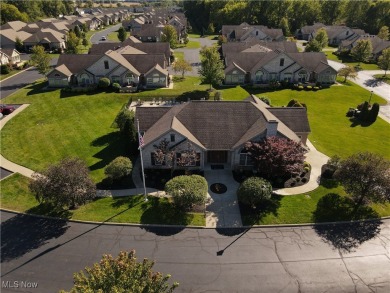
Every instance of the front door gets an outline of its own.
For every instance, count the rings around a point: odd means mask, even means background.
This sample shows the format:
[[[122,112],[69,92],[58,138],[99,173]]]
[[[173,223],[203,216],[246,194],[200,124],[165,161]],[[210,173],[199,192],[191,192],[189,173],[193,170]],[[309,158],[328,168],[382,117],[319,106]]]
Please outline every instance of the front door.
[[[226,151],[208,151],[207,156],[208,159],[208,163],[215,164],[223,164],[227,162],[228,154],[228,152]]]

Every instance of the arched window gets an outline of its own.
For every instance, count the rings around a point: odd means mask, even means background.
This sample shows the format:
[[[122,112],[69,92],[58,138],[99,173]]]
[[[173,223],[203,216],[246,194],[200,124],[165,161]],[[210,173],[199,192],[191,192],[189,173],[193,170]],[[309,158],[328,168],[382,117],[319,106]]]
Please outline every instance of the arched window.
[[[251,155],[246,149],[242,149],[240,153],[240,157],[239,164],[241,166],[253,166],[253,161]]]
[[[89,76],[87,74],[83,73],[83,75],[82,73],[80,77],[81,83],[82,84],[89,84],[90,80],[89,81]]]
[[[60,76],[61,75],[57,73],[53,75],[55,76],[53,77],[59,78]]]
[[[305,70],[301,70],[298,74],[299,78],[298,77],[298,81],[303,82],[307,81],[306,80],[306,78],[307,72]]]
[[[134,75],[131,73],[127,73],[125,76],[125,78],[128,84],[130,84],[134,82]]]
[[[264,77],[264,72],[260,70],[256,72],[255,75],[255,79],[256,83],[261,83],[263,81]]]

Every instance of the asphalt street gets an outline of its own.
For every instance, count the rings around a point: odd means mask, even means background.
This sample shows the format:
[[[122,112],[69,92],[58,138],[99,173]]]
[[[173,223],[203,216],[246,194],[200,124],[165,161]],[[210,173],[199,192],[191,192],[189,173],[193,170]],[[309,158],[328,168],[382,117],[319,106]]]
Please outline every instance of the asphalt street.
[[[177,281],[181,284],[176,292],[354,292],[390,292],[390,220],[358,224],[296,227],[254,228],[249,230],[217,229],[193,229],[84,224],[33,217],[1,212],[1,266],[2,292],[57,292],[61,289],[69,290],[72,286],[72,274],[100,260],[102,254],[109,253],[116,256],[120,250],[136,249],[139,261],[146,257],[156,261],[154,269],[172,275],[171,281]],[[37,282],[37,288],[22,288],[22,282]],[[17,280],[19,288],[9,288]]]
[[[107,34],[118,30],[122,24],[118,24],[114,26],[113,26],[101,31],[96,32],[91,38],[90,40],[92,44],[95,44],[101,42],[109,42],[109,40],[103,41],[101,41],[101,37],[104,36],[108,37],[107,36]]]

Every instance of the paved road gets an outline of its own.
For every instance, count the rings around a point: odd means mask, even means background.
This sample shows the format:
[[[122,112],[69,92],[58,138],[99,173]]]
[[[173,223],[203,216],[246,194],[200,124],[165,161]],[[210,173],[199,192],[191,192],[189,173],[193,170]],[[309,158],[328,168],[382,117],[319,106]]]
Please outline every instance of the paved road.
[[[2,99],[6,97],[20,89],[26,86],[43,77],[43,75],[39,74],[36,68],[35,67],[31,67],[25,71],[11,77],[5,80],[0,82],[0,98]],[[51,61],[51,66],[55,66],[57,64],[58,58],[53,58]]]
[[[106,42],[110,40],[104,41],[100,41],[102,36],[106,36],[107,38],[108,33],[116,31],[120,28],[121,24],[118,24],[116,25],[104,30],[96,32],[91,38],[91,43],[95,44],[101,42]]]
[[[156,260],[155,269],[172,275],[172,279],[180,282],[179,292],[386,292],[390,292],[390,221],[386,220],[381,224],[376,222],[368,223],[359,226],[355,225],[283,228],[255,228],[248,230],[231,230],[159,228],[144,228],[125,226],[82,224],[38,218],[1,212],[1,237],[2,241],[1,254],[2,292],[16,292],[4,286],[5,282],[23,281],[38,282],[38,289],[18,288],[19,292],[56,292],[60,289],[69,289],[72,285],[72,274],[99,260],[103,253],[117,254],[120,250],[136,249],[139,260],[145,257]]]

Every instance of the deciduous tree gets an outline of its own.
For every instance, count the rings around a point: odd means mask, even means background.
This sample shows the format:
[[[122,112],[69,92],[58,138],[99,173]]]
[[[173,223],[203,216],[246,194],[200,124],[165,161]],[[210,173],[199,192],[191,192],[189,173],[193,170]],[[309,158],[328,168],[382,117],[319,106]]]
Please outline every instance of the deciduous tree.
[[[174,62],[173,67],[174,72],[180,72],[182,74],[182,78],[184,78],[185,71],[186,72],[192,71],[192,67],[190,63],[183,59],[180,59]]]
[[[338,71],[338,75],[344,77],[344,81],[343,82],[345,83],[348,77],[349,78],[356,79],[358,75],[358,74],[354,68],[355,67],[349,66],[345,66]]]
[[[333,176],[340,181],[344,187],[345,191],[353,197],[357,206],[370,201],[375,202],[390,201],[390,161],[377,154],[366,152],[355,154],[342,161],[339,167]]]
[[[66,45],[66,53],[71,54],[77,54],[79,53],[79,49],[78,47],[80,43],[80,39],[78,38],[74,32],[70,32],[67,34]]]
[[[142,262],[138,262],[134,250],[127,252],[122,250],[116,258],[109,255],[103,255],[102,260],[91,267],[86,267],[85,270],[74,274],[74,286],[68,293],[89,292],[114,292],[121,293],[130,292],[139,293],[143,292],[160,293],[171,293],[179,285],[176,281],[170,286],[168,282],[171,276],[168,274],[164,276],[162,273],[152,271],[154,262],[144,258]],[[66,293],[64,290],[60,293]]]
[[[307,44],[305,48],[305,52],[320,52],[322,48],[321,47],[320,43],[314,38],[315,39],[311,39]]]
[[[34,46],[32,49],[32,53],[30,58],[30,62],[33,66],[37,67],[39,73],[46,76],[46,74],[50,71],[51,67],[50,66],[50,62],[51,58],[49,54],[45,52],[44,47],[37,45],[39,46]]]
[[[390,70],[390,48],[388,49],[383,50],[381,55],[379,56],[378,61],[378,65],[381,69],[385,71],[385,77],[386,75],[388,70]]]
[[[167,25],[163,28],[162,32],[161,41],[164,42],[169,42],[171,48],[173,49],[177,47],[178,38],[176,30],[172,25]]]
[[[19,20],[20,21],[27,22],[29,19],[28,15],[19,11],[18,8],[11,4],[3,3],[1,3],[1,7],[0,11],[1,15],[1,24],[3,24],[11,21],[15,21]]]
[[[351,53],[353,59],[359,62],[367,62],[371,56],[372,52],[372,45],[370,40],[366,39],[361,39],[363,40],[358,40],[356,46],[352,48]]]
[[[382,26],[378,33],[378,37],[384,40],[388,40],[389,38],[389,27],[387,26]]]
[[[210,84],[210,90],[212,85],[220,82],[224,77],[224,67],[219,54],[216,47],[208,47],[204,46],[200,51],[201,59],[201,67],[199,71],[200,76],[203,83]]]
[[[281,138],[274,136],[268,137],[258,142],[247,142],[245,145],[245,149],[251,157],[257,170],[261,177],[271,180],[278,178],[287,178],[293,175],[300,173],[303,167],[305,151],[301,144],[292,140],[285,138]]]
[[[325,29],[321,28],[316,32],[315,39],[318,42],[321,49],[321,50],[325,48],[327,46],[328,42],[328,37],[327,33]]]
[[[78,158],[66,158],[55,165],[51,165],[46,169],[39,173],[34,173],[32,176],[33,179],[29,186],[30,189],[40,203],[48,203],[58,208],[75,208],[83,204],[92,199],[96,196],[96,187],[89,175],[89,171],[84,161]]]

